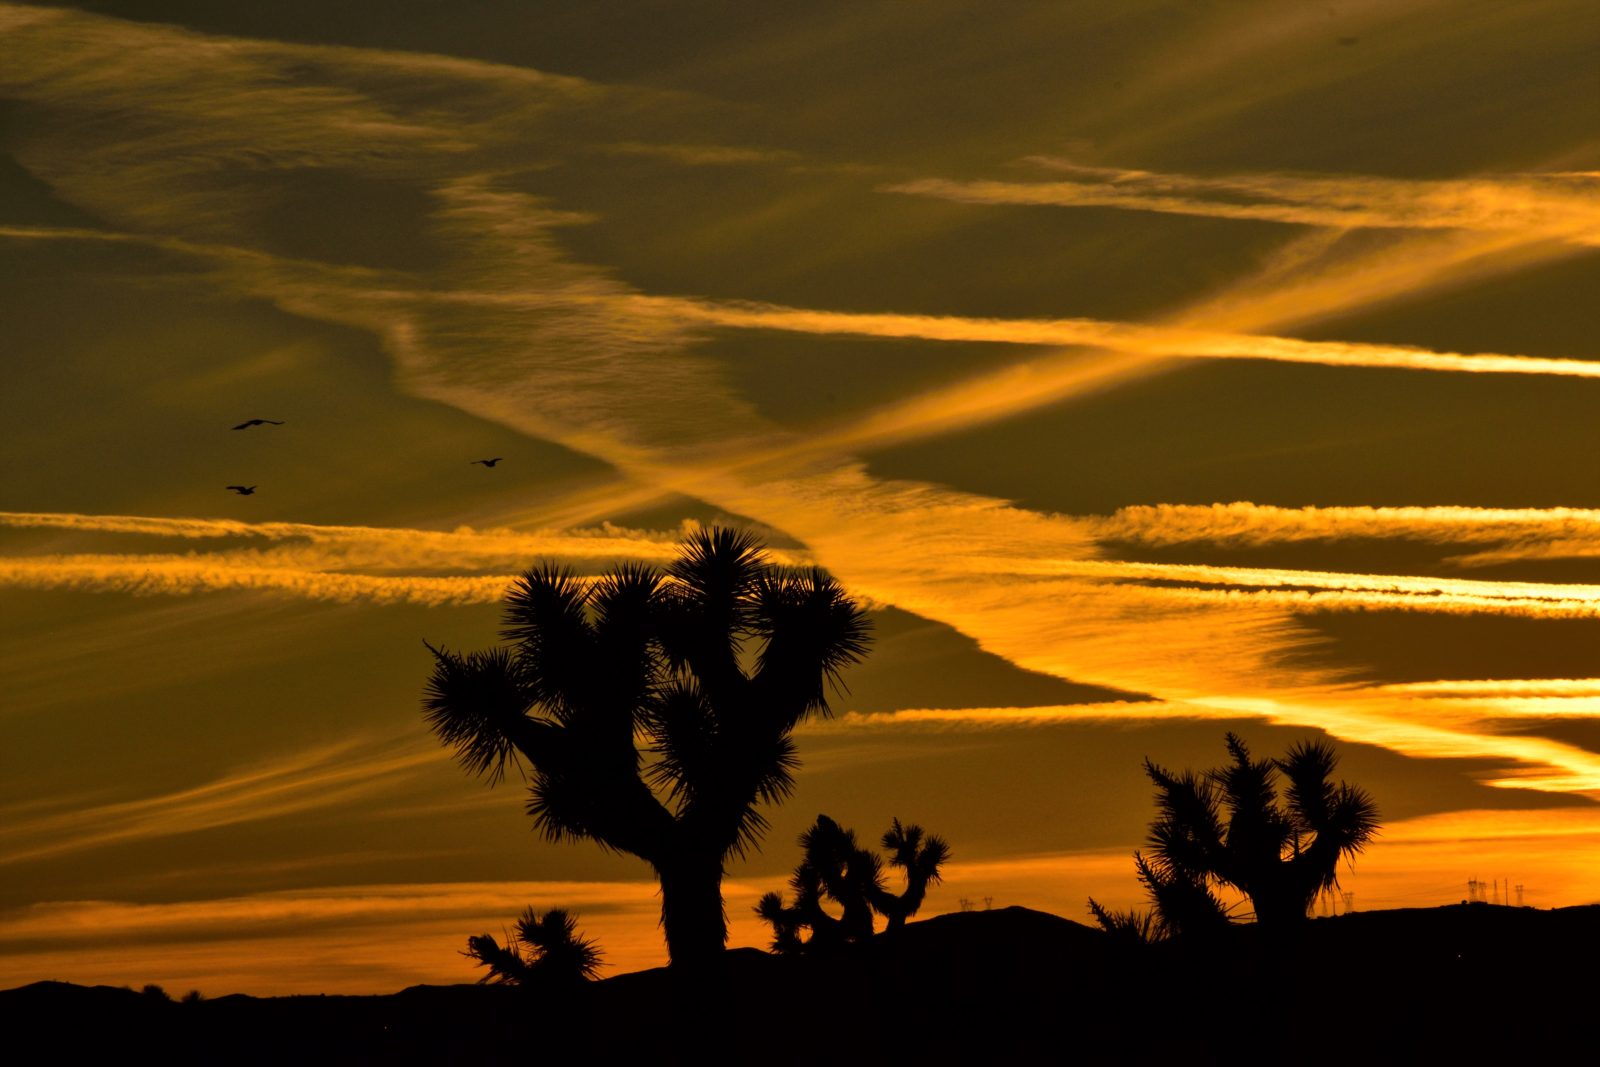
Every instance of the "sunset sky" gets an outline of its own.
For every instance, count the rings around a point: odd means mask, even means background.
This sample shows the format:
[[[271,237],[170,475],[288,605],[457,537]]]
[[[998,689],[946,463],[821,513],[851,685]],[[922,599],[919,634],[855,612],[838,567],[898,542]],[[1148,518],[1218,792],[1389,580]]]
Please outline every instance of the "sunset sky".
[[[798,861],[797,834],[822,811],[873,839],[897,816],[945,835],[955,859],[922,913],[1019,903],[1086,922],[1085,897],[1124,907],[1141,899],[1131,860],[1154,810],[1142,759],[1177,768],[1217,765],[1229,729],[1265,756],[1325,734],[1383,812],[1383,837],[1340,876],[1359,909],[1441,905],[1466,898],[1468,879],[1509,880],[1537,907],[1600,902],[1600,8],[1590,0],[1135,0],[1036,3],[503,0],[108,0],[61,6],[0,5],[0,849],[0,989],[47,978],[222,993],[371,992],[475,979],[464,938],[506,926],[525,905],[574,909],[615,973],[665,962],[654,883],[642,861],[532,834],[519,787],[471,780],[428,733],[418,706],[433,644],[490,646],[507,580],[540,558],[594,574],[623,559],[664,563],[694,523],[752,524],[785,562],[821,564],[871,607],[877,641],[827,720],[802,729],[799,789],[725,886],[735,945],[767,944],[750,906]]]

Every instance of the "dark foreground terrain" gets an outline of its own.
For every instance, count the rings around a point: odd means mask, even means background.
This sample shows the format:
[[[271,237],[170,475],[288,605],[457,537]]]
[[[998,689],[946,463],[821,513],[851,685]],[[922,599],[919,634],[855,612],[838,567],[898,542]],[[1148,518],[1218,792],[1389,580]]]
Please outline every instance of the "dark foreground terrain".
[[[196,1064],[467,1064],[617,1063],[886,1064],[1060,1062],[1113,1063],[1435,1063],[1496,1055],[1503,1062],[1600,1062],[1600,905],[1547,911],[1466,904],[1436,909],[1375,912],[1314,921],[1292,943],[1268,943],[1244,926],[1223,944],[1132,947],[1067,919],[1019,908],[939,916],[831,958],[779,958],[750,949],[730,952],[723,977],[693,983],[659,970],[620,975],[563,998],[506,987],[414,987],[390,996],[224,997],[193,1004],[168,1002],[123,989],[46,982],[0,993],[0,1011],[13,1063],[148,1062]]]

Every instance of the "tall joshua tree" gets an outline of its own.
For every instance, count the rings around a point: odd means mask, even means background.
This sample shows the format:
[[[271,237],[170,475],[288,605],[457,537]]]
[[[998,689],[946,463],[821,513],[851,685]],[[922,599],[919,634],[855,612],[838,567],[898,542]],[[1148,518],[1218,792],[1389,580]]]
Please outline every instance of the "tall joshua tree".
[[[757,843],[767,824],[759,808],[789,795],[797,762],[791,731],[811,714],[829,714],[825,689],[868,650],[869,624],[862,609],[824,571],[777,568],[748,532],[713,527],[690,536],[667,571],[626,564],[590,584],[550,565],[529,570],[507,595],[501,647],[463,654],[437,649],[424,703],[428,723],[468,771],[498,782],[513,765],[531,781],[527,811],[550,840],[585,839],[647,861],[660,881],[664,934],[673,965],[697,967],[717,958],[728,935],[720,885],[727,862]]]
[[[1377,833],[1379,812],[1366,791],[1330,778],[1338,760],[1330,745],[1322,741],[1295,743],[1283,759],[1253,760],[1243,740],[1229,732],[1225,742],[1233,762],[1200,776],[1190,771],[1176,776],[1147,760],[1144,769],[1157,788],[1158,817],[1152,824],[1146,852],[1135,852],[1137,870],[1154,903],[1159,926],[1167,933],[1195,933],[1225,923],[1226,917],[1212,887],[1229,885],[1249,898],[1262,928],[1279,929],[1305,921],[1318,894],[1337,885],[1338,862],[1358,854]],[[1288,783],[1280,802],[1280,777]]]

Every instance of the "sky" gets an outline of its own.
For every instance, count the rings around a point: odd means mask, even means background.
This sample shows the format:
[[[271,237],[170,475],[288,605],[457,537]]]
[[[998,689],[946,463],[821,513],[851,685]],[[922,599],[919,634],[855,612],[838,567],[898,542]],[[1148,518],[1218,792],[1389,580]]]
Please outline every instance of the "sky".
[[[824,566],[871,610],[876,642],[823,719],[801,728],[799,788],[724,885],[734,945],[767,943],[750,907],[799,861],[795,838],[821,811],[873,839],[896,817],[947,837],[954,858],[923,912],[1024,904],[1088,922],[1084,901],[1139,902],[1131,858],[1154,812],[1142,764],[1217,766],[1229,730],[1263,756],[1324,736],[1382,811],[1383,835],[1339,875],[1356,909],[1454,904],[1481,878],[1499,899],[1547,908],[1600,901],[1600,7],[1578,0],[1132,0],[1064,3],[357,0],[339,5],[110,1],[0,8],[0,359],[0,988],[48,978],[221,993],[372,992],[474,979],[466,935],[503,930],[524,906],[570,908],[617,973],[665,962],[654,884],[641,861],[534,835],[518,788],[472,781],[428,733],[418,708],[432,644],[488,648],[508,581],[539,559],[594,575],[623,560],[663,564],[697,524],[751,525],[782,562]]]

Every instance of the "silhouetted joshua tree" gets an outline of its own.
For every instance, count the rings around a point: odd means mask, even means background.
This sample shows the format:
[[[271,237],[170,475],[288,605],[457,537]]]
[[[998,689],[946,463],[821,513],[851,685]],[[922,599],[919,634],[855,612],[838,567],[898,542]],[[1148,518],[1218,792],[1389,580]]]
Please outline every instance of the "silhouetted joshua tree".
[[[512,984],[543,988],[575,986],[596,977],[603,954],[594,940],[576,935],[576,918],[562,909],[551,909],[541,916],[530,906],[520,916],[506,945],[502,946],[489,934],[469,937],[465,955],[490,969],[479,984]]]
[[[887,919],[887,930],[891,932],[898,929],[919,910],[930,884],[941,882],[941,868],[949,859],[950,851],[946,842],[938,835],[924,835],[923,828],[914,824],[903,827],[896,817],[880,842],[889,853],[888,865],[902,869],[905,879],[905,889],[898,895],[888,893],[879,885],[873,888],[871,901],[874,908]]]
[[[874,924],[870,890],[882,887],[881,860],[858,845],[853,831],[842,828],[826,815],[819,815],[816,823],[799,837],[804,854],[789,883],[796,900],[793,906],[785,906],[781,892],[771,892],[762,897],[756,907],[757,914],[774,926],[774,951],[797,952],[805,948],[820,949],[872,936]],[[842,910],[839,917],[832,916],[823,907],[824,899],[832,900]],[[809,938],[801,939],[801,931],[810,930]]]
[[[1361,852],[1378,831],[1378,813],[1370,794],[1346,783],[1330,780],[1338,759],[1326,741],[1296,742],[1283,759],[1255,761],[1242,740],[1229,732],[1225,741],[1233,762],[1199,776],[1190,770],[1176,776],[1146,759],[1145,771],[1157,787],[1158,818],[1151,825],[1146,850],[1135,853],[1136,870],[1153,903],[1156,935],[1203,934],[1228,924],[1227,911],[1213,889],[1226,885],[1249,897],[1261,927],[1277,930],[1305,921],[1318,894],[1337,885],[1338,862]],[[1090,907],[1102,926],[1117,933],[1140,921],[1136,912],[1121,916],[1106,912],[1091,900]],[[1288,784],[1280,802],[1280,775]]]
[[[626,564],[590,584],[550,565],[526,572],[507,595],[502,635],[508,645],[465,655],[437,649],[424,704],[429,724],[467,769],[496,783],[512,765],[532,778],[528,810],[549,840],[592,839],[604,848],[634,854],[651,865],[661,884],[663,930],[673,964],[697,966],[717,959],[728,937],[721,887],[726,862],[757,843],[767,824],[758,808],[788,796],[798,762],[790,733],[809,715],[829,713],[825,689],[869,647],[869,624],[862,609],[823,571],[779,568],[766,560],[752,534],[715,527],[694,533],[666,572]]]
[[[890,893],[884,884],[883,861],[877,854],[858,845],[853,831],[843,828],[825,815],[819,815],[816,824],[800,837],[804,855],[789,884],[796,900],[788,906],[779,892],[765,894],[754,910],[774,928],[773,951],[785,953],[822,950],[873,936],[875,912],[887,918],[889,931],[899,929],[921,906],[929,884],[940,882],[942,865],[949,859],[949,847],[938,835],[925,835],[920,825],[902,826],[897,818],[881,840],[890,853],[889,865],[903,869],[907,887],[899,894]],[[824,899],[833,902],[842,912],[837,918],[824,909]]]

